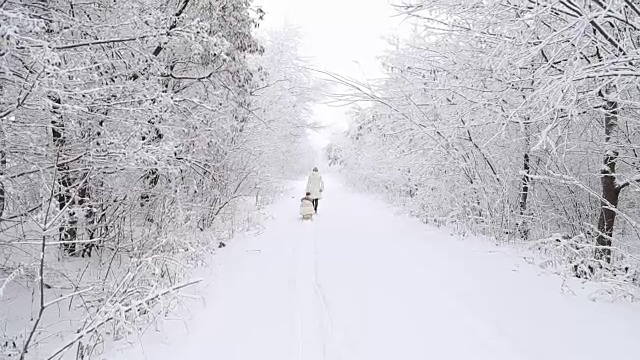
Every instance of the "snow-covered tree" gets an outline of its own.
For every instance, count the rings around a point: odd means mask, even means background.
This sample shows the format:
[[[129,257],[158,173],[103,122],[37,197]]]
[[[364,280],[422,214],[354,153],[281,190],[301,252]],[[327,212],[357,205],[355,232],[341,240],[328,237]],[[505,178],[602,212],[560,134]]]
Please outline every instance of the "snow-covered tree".
[[[550,246],[566,251],[563,261],[578,275],[590,275],[603,267],[632,282],[639,281],[633,270],[639,266],[628,253],[638,241],[640,210],[634,196],[623,197],[624,192],[637,193],[640,169],[637,155],[639,138],[637,70],[640,17],[637,5],[631,1],[490,1],[486,2],[439,0],[407,2],[396,7],[416,25],[412,36],[397,45],[386,57],[387,80],[352,95],[356,99],[374,101],[374,105],[361,110],[346,138],[336,141],[348,172],[367,185],[408,202],[414,213],[428,221],[447,222],[504,239],[554,239]]]
[[[268,196],[301,166],[309,101],[313,100],[312,82],[296,56],[295,36],[284,33],[269,40],[267,50],[253,35],[263,14],[246,0],[101,0],[95,1],[19,0],[0,2],[0,253],[4,257],[0,271],[33,291],[34,306],[12,311],[12,316],[33,320],[1,342],[17,343],[16,348],[0,348],[21,359],[45,357],[39,348],[53,352],[52,359],[74,347],[81,358],[90,357],[105,338],[125,336],[156,317],[161,309],[175,305],[174,291],[192,283],[186,281],[189,268],[218,241],[217,232],[234,230],[221,227],[222,214],[232,214],[246,197]],[[63,302],[68,323],[62,327],[50,308]],[[47,334],[55,334],[62,347],[45,347]],[[17,290],[0,295],[21,297],[24,293]]]

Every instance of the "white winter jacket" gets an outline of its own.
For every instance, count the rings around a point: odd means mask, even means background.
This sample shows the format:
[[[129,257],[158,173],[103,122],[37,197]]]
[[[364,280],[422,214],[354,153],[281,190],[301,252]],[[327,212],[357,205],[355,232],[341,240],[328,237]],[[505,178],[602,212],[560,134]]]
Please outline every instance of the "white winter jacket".
[[[324,185],[322,177],[319,173],[314,171],[309,177],[308,180],[306,191],[311,193],[311,198],[318,199],[322,197],[322,192],[324,189]]]
[[[311,201],[306,199],[307,198],[303,198],[301,201],[300,210],[300,215],[304,216],[308,215],[312,215],[314,214],[314,210],[313,205]]]

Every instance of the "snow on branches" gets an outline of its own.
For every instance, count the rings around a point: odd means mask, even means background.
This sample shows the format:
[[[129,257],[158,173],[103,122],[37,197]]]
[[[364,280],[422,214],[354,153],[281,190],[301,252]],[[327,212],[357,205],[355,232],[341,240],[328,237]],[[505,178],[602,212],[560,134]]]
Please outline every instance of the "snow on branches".
[[[267,43],[267,49],[252,35],[263,14],[246,0],[197,0],[36,1],[0,1],[0,255],[4,257],[0,269],[4,297],[25,295],[24,288],[34,290],[33,306],[0,309],[0,327],[10,320],[12,332],[3,335],[2,343],[16,343],[14,347],[0,349],[21,359],[40,358],[76,347],[79,358],[87,358],[98,351],[95,345],[106,339],[123,337],[177,302],[173,292],[183,286],[192,264],[197,263],[215,241],[220,228],[222,216],[233,216],[236,205],[248,198],[269,197],[283,178],[296,171],[303,146],[308,102],[312,99],[312,85],[302,66],[297,65],[295,39],[286,34]],[[65,308],[61,316],[75,319],[60,327],[50,309],[53,305]],[[57,349],[49,334],[69,342]],[[68,330],[84,336],[67,337]],[[12,284],[24,284],[22,292]]]
[[[344,166],[355,182],[408,203],[413,213],[427,221],[450,223],[503,239],[541,239],[560,232],[570,238],[583,237],[591,242],[592,272],[624,264],[626,271],[637,271],[640,265],[630,253],[638,253],[640,206],[635,195],[640,189],[637,179],[640,169],[639,149],[640,135],[638,82],[640,11],[632,0],[579,0],[545,1],[507,0],[485,1],[415,0],[396,6],[416,26],[413,34],[396,45],[386,58],[387,78],[359,98],[373,102],[373,106],[360,109],[348,135],[332,144],[331,160]]]

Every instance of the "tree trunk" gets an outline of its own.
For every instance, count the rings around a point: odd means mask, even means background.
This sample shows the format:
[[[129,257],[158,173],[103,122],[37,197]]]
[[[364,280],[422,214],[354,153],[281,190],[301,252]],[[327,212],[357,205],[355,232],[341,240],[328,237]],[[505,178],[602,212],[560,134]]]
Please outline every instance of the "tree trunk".
[[[4,125],[0,125],[0,142],[1,140],[0,149],[0,176],[5,175],[6,167],[6,135],[4,131]],[[4,182],[0,181],[0,222],[3,215],[6,206],[5,193],[5,187]],[[0,112],[3,110],[4,106],[3,106],[6,96],[2,82],[0,82]]]
[[[529,231],[528,226],[524,217],[527,209],[527,203],[529,192],[531,179],[530,178],[530,140],[529,125],[525,123],[525,149],[523,157],[523,173],[521,183],[522,183],[519,202],[519,214],[521,219],[518,228],[520,234],[523,240],[527,240],[529,236]]]
[[[617,131],[618,103],[607,99],[605,107],[604,127],[605,131],[605,142],[604,165],[601,171],[602,197],[598,225],[598,235],[595,243],[599,246],[596,250],[596,259],[603,260],[609,264],[611,261],[611,239],[613,232],[616,214],[614,209],[617,208],[620,192],[620,188],[616,186],[616,178],[615,176],[618,153],[611,141],[613,134]]]
[[[528,152],[525,152],[524,155],[523,168],[522,185],[519,204],[520,206],[520,214],[522,217],[525,213],[527,208],[527,201],[529,192],[530,176],[529,178],[530,166],[530,156]]]
[[[5,187],[4,182],[0,181],[0,222],[3,215],[6,206],[5,193]],[[7,161],[6,160],[6,152],[5,148],[6,144],[3,140],[2,149],[0,149],[0,175],[5,175],[6,165]],[[3,138],[4,141],[4,135]]]
[[[69,254],[76,254],[76,249],[75,242],[77,238],[77,220],[72,207],[73,197],[71,193],[71,189],[73,182],[71,177],[69,164],[64,162],[59,161],[56,165],[57,174],[58,191],[56,195],[56,199],[58,203],[59,210],[62,211],[67,207],[67,221],[62,224],[59,228],[60,241],[70,242],[63,245],[63,249]],[[51,93],[47,95],[52,104],[52,117],[51,121],[53,142],[59,154],[64,154],[66,139],[63,118],[61,111],[61,99],[57,94]]]

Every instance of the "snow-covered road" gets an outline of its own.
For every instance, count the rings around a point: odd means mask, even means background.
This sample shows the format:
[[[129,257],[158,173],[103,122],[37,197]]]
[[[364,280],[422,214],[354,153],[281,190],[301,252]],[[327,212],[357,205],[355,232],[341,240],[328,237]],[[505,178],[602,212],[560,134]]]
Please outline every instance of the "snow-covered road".
[[[591,302],[584,297],[561,293],[562,279],[525,262],[522,258],[509,254],[507,249],[476,240],[459,241],[445,230],[431,228],[411,219],[396,214],[383,204],[364,195],[354,193],[328,178],[326,197],[320,204],[320,215],[312,222],[301,222],[297,216],[300,193],[291,194],[271,207],[273,217],[262,234],[233,242],[215,257],[206,304],[189,325],[189,335],[169,338],[165,343],[146,343],[144,352],[132,350],[119,355],[122,360],[142,359],[299,360],[451,359],[532,360],[640,359],[640,313],[637,306]]]

